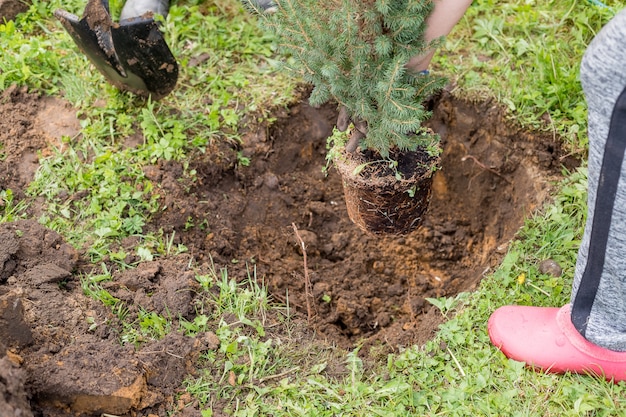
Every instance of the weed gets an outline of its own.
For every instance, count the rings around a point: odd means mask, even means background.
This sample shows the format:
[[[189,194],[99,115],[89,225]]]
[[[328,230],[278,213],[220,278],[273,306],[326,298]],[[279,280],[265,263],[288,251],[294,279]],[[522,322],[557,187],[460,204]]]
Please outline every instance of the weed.
[[[467,298],[468,294],[466,293],[461,293],[454,297],[430,298],[426,298],[427,301],[436,307],[440,310],[444,317],[449,318],[448,313],[452,311],[456,307],[465,299]]]
[[[149,312],[140,307],[138,315],[138,323],[141,333],[150,338],[158,340],[162,338],[169,333],[171,324],[170,320],[169,320],[155,312]]]
[[[0,223],[12,222],[25,217],[25,211],[27,207],[27,203],[22,200],[16,202],[13,192],[10,188],[5,190],[0,190]]]
[[[29,187],[28,192],[31,196],[39,195],[48,197],[47,212],[41,219],[44,224],[66,236],[70,242],[76,246],[84,245],[89,237],[84,234],[83,230],[91,230],[93,234],[90,239],[88,252],[93,262],[97,262],[105,258],[111,242],[128,236],[141,234],[150,214],[157,210],[158,195],[153,192],[153,187],[138,164],[128,165],[129,153],[115,152],[109,148],[93,143],[90,147],[71,146],[63,153],[59,152],[42,162],[34,180]],[[84,160],[81,155],[94,154],[98,155],[89,161]],[[63,200],[58,197],[69,194],[72,198]]]
[[[92,298],[101,302],[106,306],[111,307],[115,307],[120,301],[120,300],[112,296],[108,291],[104,290],[100,284],[102,282],[111,281],[112,277],[106,266],[102,265],[103,272],[100,274],[96,274],[90,275],[81,279],[81,285],[84,294]]]
[[[164,120],[159,120],[155,114],[154,103],[149,101],[146,107],[141,110],[140,117],[140,125],[143,133],[145,149],[149,156],[150,162],[155,163],[158,159],[170,160],[174,159],[177,160],[183,157],[187,142],[186,128],[183,123],[173,118],[168,118]]]

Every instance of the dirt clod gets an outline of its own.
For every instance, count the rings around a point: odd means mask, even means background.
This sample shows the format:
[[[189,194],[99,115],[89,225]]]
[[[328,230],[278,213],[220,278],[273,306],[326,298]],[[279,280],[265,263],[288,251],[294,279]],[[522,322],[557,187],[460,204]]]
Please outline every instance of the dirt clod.
[[[28,3],[23,1],[17,0],[0,0],[0,22],[3,22],[12,20],[20,13],[26,11],[28,7]]]
[[[34,417],[27,397],[25,386],[26,373],[16,365],[10,361],[8,357],[2,357],[0,361],[0,415],[10,417],[16,416],[23,417]]]
[[[24,320],[24,308],[22,298],[17,292],[12,291],[8,293],[0,296],[0,350],[3,351],[8,347],[15,348],[23,348],[29,345],[34,341],[30,327]]]

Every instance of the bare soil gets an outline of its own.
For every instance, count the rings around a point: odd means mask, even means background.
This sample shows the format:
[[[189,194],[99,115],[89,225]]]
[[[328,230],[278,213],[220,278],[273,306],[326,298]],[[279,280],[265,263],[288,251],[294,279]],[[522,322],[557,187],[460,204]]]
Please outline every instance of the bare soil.
[[[188,248],[188,253],[139,265],[136,269],[117,271],[106,288],[135,314],[139,308],[193,319],[197,297],[194,274],[213,265],[242,280],[253,270],[277,302],[288,303],[307,329],[307,338],[349,349],[361,344],[364,356],[374,346],[391,351],[430,340],[443,318],[425,298],[448,296],[475,289],[484,275],[498,264],[508,245],[526,217],[549,197],[552,181],[558,178],[562,164],[569,164],[552,136],[523,131],[504,120],[501,110],[491,102],[470,103],[446,93],[435,102],[430,126],[443,137],[442,169],[435,176],[431,203],[421,228],[404,237],[375,237],[365,234],[348,219],[340,177],[332,168],[324,175],[326,143],[337,116],[335,105],[312,108],[303,100],[289,109],[277,111],[274,125],[249,127],[241,147],[217,142],[207,153],[191,155],[188,162],[197,173],[195,180],[183,179],[183,163],[162,161],[145,169],[148,176],[160,189],[162,207],[147,229],[162,229]],[[193,364],[203,350],[216,349],[220,341],[210,332],[191,339],[175,332],[160,341],[143,343],[139,349],[119,344],[119,330],[109,309],[83,295],[79,276],[101,266],[89,264],[81,249],[69,246],[61,236],[35,222],[43,208],[41,199],[29,198],[29,219],[0,226],[0,373],[0,415],[45,416],[95,415],[164,416],[168,409],[190,417],[198,415],[197,408],[176,405],[175,396],[185,375],[194,372]],[[18,198],[26,198],[25,191],[38,166],[39,158],[48,155],[53,147],[62,147],[61,135],[73,137],[80,131],[75,110],[60,100],[13,87],[0,93],[0,189],[11,189]],[[237,152],[251,159],[249,167],[237,164]],[[140,136],[128,139],[127,146],[141,146]],[[310,279],[311,291],[307,296],[305,278]],[[305,242],[306,264],[299,237]],[[90,329],[90,317],[100,326]],[[130,238],[122,244],[132,246]]]

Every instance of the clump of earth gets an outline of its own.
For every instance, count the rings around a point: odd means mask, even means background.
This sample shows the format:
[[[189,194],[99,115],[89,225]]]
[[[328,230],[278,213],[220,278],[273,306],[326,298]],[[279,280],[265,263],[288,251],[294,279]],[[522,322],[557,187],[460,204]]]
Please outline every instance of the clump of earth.
[[[110,264],[114,279],[105,288],[136,314],[139,308],[194,320],[198,290],[194,276],[212,266],[227,268],[229,276],[244,280],[251,272],[266,286],[274,302],[289,303],[293,313],[309,330],[306,337],[347,349],[360,345],[364,355],[372,346],[393,351],[430,340],[443,317],[426,299],[474,290],[484,275],[496,267],[525,218],[549,198],[551,184],[566,161],[554,137],[525,131],[506,121],[500,108],[491,102],[471,103],[446,93],[434,101],[430,126],[441,135],[444,150],[441,169],[435,175],[431,204],[421,228],[403,237],[373,237],[363,232],[350,222],[345,207],[341,180],[333,168],[324,173],[326,144],[337,117],[335,104],[315,108],[306,104],[306,94],[299,103],[274,115],[276,122],[270,126],[254,126],[247,131],[239,148],[223,143],[203,154],[192,154],[187,162],[198,173],[194,180],[181,181],[183,163],[160,161],[144,171],[160,191],[162,208],[146,229],[162,230],[188,249],[186,253],[140,264],[135,269],[117,270]],[[79,277],[102,266],[90,264],[80,249],[72,248],[60,235],[36,222],[43,209],[43,200],[30,198],[29,219],[0,225],[0,387],[0,415],[42,416],[101,415],[165,416],[167,409],[189,416],[200,415],[194,405],[177,407],[174,400],[184,378],[194,371],[194,364],[201,353],[219,347],[219,339],[209,332],[190,338],[174,331],[159,341],[147,341],[138,347],[120,344],[114,316],[108,308],[83,294]],[[21,200],[42,158],[61,145],[61,135],[74,137],[79,130],[75,109],[63,101],[11,86],[0,94],[0,189],[10,189]],[[237,164],[237,153],[250,159],[249,167]],[[128,139],[127,146],[142,146],[137,137]],[[306,292],[305,277],[310,280],[311,292]]]

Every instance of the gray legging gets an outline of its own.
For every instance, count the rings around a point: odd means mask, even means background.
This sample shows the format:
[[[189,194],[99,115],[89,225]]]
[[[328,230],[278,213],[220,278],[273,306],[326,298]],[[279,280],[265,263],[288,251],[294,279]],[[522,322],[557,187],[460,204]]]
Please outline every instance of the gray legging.
[[[626,166],[623,162],[626,148],[626,8],[615,16],[597,35],[589,46],[582,60],[580,75],[588,106],[588,130],[589,140],[588,217],[576,265],[572,295],[572,322],[581,334],[588,340],[600,346],[617,351],[626,351]]]

